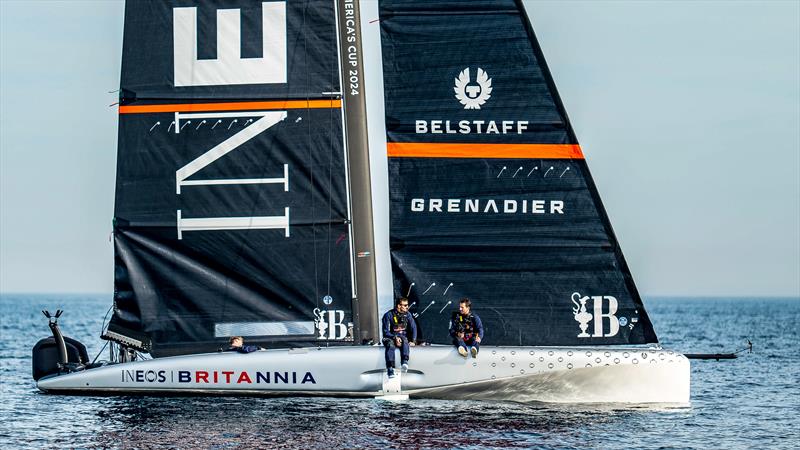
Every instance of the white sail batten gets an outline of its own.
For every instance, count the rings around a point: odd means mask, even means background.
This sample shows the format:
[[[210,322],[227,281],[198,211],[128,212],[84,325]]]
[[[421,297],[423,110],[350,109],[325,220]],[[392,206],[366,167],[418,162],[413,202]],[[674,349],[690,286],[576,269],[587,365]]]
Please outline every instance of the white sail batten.
[[[285,321],[281,322],[254,322],[232,323],[219,323],[215,324],[215,336],[220,337],[243,336],[275,336],[298,335],[311,335],[315,334],[315,325],[313,321]]]

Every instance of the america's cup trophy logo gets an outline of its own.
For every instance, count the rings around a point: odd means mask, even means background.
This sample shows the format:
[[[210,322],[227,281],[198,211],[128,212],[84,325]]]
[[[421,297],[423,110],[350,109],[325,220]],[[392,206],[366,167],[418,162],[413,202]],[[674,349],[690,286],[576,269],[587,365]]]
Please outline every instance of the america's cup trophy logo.
[[[319,333],[318,339],[326,339],[327,335],[328,325],[324,317],[325,311],[320,310],[319,308],[315,308],[313,311],[315,319],[315,326]]]
[[[572,310],[574,314],[574,318],[579,324],[581,331],[576,337],[591,337],[587,332],[589,322],[593,319],[593,315],[586,310],[586,303],[590,297],[586,296],[581,297],[580,293],[576,292],[572,294],[572,301],[575,306]]]
[[[324,340],[352,340],[353,326],[352,322],[344,323],[345,311],[341,310],[322,310],[318,308],[314,308],[313,312],[314,316],[314,326],[319,334],[317,339]]]
[[[492,80],[485,71],[480,68],[477,69],[476,85],[470,83],[470,75],[469,68],[464,68],[455,80],[455,88],[454,86],[455,97],[464,107],[464,109],[480,109],[483,104],[491,97],[492,87]]]

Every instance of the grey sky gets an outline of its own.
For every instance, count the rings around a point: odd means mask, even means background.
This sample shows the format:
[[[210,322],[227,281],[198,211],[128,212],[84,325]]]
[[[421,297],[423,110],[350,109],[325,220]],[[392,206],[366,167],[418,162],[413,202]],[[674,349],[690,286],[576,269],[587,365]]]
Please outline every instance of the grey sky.
[[[644,295],[800,295],[800,2],[627,2],[526,2],[538,37],[638,286]],[[53,2],[0,0],[0,292],[112,292],[112,246],[109,241],[113,211],[116,133],[116,93],[119,83],[123,4],[119,2]]]

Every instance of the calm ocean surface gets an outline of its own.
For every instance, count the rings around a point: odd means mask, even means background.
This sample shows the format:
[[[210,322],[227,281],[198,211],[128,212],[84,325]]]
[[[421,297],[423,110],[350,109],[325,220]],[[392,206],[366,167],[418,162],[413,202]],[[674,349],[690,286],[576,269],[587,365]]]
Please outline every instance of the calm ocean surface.
[[[488,447],[515,448],[797,448],[800,444],[800,299],[722,298],[650,298],[644,300],[663,346],[690,353],[727,352],[742,348],[748,338],[754,342],[754,352],[732,361],[692,361],[692,406],[675,408],[531,404],[427,400],[392,403],[366,399],[194,397],[162,398],[134,397],[72,397],[39,394],[30,375],[31,346],[50,333],[40,309],[66,309],[61,321],[64,333],[83,342],[93,358],[103,345],[98,337],[111,295],[4,295],[0,297],[0,448],[282,448],[484,448]]]

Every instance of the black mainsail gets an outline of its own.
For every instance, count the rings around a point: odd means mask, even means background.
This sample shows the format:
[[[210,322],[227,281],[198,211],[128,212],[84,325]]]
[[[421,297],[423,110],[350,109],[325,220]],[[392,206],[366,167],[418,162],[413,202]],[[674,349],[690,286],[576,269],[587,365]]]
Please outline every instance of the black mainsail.
[[[244,335],[250,341],[275,347],[320,343],[349,343],[354,341],[353,272],[337,45],[336,7],[332,1],[224,1],[216,2],[180,0],[126,3],[120,106],[117,182],[114,218],[115,268],[115,310],[105,337],[161,356],[217,349],[230,335]]]
[[[471,298],[487,329],[486,345],[580,345],[635,344],[658,342],[624,258],[521,2],[512,0],[463,2],[450,0],[418,2],[382,0],[380,8],[391,204],[390,244],[396,296],[407,295],[415,302],[425,340],[436,343],[449,343],[447,323],[461,296]]]

